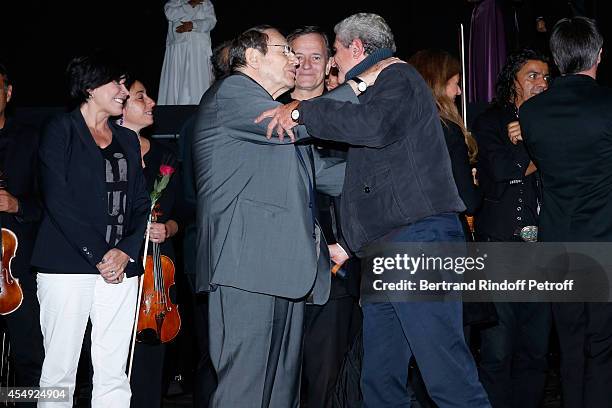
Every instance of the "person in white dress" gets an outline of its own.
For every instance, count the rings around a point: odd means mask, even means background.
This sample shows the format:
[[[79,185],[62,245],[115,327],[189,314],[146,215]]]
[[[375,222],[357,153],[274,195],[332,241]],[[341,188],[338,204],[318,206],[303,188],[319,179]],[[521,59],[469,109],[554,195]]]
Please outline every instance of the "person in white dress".
[[[159,105],[181,105],[198,104],[202,96],[211,84],[213,77],[210,60],[212,54],[210,32],[216,24],[216,18],[213,5],[210,0],[168,0],[164,7],[166,17],[168,21],[168,31],[166,43],[166,50],[161,74],[158,101]]]

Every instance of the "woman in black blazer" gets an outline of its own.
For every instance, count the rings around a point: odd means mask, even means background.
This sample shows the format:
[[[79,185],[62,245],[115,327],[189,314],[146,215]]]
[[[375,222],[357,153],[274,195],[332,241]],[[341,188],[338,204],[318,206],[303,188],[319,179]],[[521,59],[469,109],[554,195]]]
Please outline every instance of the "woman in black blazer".
[[[40,384],[45,387],[68,387],[69,402],[48,404],[54,407],[71,407],[79,355],[88,318],[92,321],[91,356],[94,370],[92,398],[92,407],[129,407],[130,389],[125,372],[136,304],[137,277],[142,271],[139,257],[150,206],[141,166],[140,151],[137,135],[132,131],[115,124],[111,117],[120,115],[128,95],[123,71],[117,67],[111,56],[97,54],[73,59],[67,68],[71,96],[81,104],[73,112],[54,117],[42,134],[39,152],[41,185],[44,213],[31,262],[37,268],[37,291],[41,306],[41,327],[44,338],[45,355]]]

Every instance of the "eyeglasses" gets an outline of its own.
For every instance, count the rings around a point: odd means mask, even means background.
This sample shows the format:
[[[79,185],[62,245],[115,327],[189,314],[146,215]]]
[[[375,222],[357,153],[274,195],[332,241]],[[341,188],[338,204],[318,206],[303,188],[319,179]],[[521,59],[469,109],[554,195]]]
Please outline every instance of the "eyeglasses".
[[[289,45],[285,44],[266,44],[269,46],[283,47],[283,51],[282,51],[285,56],[289,56],[289,54],[294,54],[294,51]]]

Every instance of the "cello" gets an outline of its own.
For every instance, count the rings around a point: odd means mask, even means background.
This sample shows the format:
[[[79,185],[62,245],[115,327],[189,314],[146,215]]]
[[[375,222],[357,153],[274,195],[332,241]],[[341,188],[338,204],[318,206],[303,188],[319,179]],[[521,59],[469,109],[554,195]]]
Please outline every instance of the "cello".
[[[137,341],[148,343],[167,343],[176,337],[180,329],[181,321],[177,305],[172,302],[169,292],[170,287],[174,285],[175,267],[171,259],[160,252],[160,244],[149,241],[151,248],[151,254],[146,254],[145,269],[142,279],[142,291],[140,299],[139,312],[137,317],[138,321],[136,335]],[[160,215],[157,204],[151,215],[151,219],[154,223]]]
[[[1,253],[2,263],[0,275],[0,315],[7,315],[18,309],[23,300],[23,292],[18,279],[14,278],[12,274],[10,265],[12,260],[15,256],[18,246],[18,241],[17,236],[10,230],[2,227],[1,232]]]

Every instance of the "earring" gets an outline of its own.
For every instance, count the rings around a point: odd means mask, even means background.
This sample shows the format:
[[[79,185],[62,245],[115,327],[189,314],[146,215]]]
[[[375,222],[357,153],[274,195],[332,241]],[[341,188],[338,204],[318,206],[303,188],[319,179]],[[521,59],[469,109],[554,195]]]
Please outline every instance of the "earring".
[[[118,124],[121,126],[123,126],[124,122],[124,118],[122,117],[120,117],[118,121]]]

